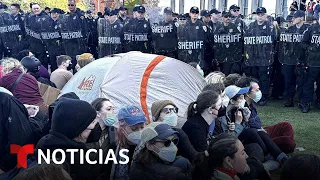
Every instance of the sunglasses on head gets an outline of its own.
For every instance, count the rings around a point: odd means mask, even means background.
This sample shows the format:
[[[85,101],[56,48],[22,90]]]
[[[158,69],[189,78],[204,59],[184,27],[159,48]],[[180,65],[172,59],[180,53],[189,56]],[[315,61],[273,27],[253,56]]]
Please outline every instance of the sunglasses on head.
[[[164,143],[165,148],[166,147],[169,147],[171,144],[171,142],[176,145],[178,144],[179,140],[178,138],[174,138],[170,140],[169,139],[163,140],[156,140],[153,142],[160,142]]]
[[[170,112],[178,113],[178,108],[174,107],[176,108],[165,108],[161,111],[167,114],[172,113]]]
[[[76,6],[73,4],[68,4],[68,6]]]

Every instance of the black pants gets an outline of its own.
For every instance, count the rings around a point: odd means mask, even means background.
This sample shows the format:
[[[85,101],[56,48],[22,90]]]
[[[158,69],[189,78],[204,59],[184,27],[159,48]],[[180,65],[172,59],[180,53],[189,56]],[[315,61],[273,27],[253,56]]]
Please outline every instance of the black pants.
[[[221,72],[223,72],[227,77],[230,74],[236,73],[241,75],[242,72],[241,67],[241,62],[235,62],[233,63],[226,62],[222,63],[219,63],[219,67]]]
[[[279,98],[277,97],[283,96],[285,89],[284,83],[284,79],[281,68],[282,68],[282,66],[280,62],[276,59],[275,60],[273,66],[272,76],[271,77],[271,81],[273,85],[272,92],[271,96],[274,98]]]
[[[302,102],[307,103],[311,103],[313,101],[314,85],[315,82],[320,82],[319,77],[320,79],[320,67],[308,67],[307,74],[307,80],[303,87],[303,91],[301,99]],[[319,89],[318,92],[319,94]]]
[[[267,133],[266,133],[262,131],[257,131],[257,129],[251,128],[247,129],[246,129],[238,136],[239,140],[243,142],[243,144],[257,143],[262,149],[264,153],[264,155],[268,155],[269,153],[276,159],[282,152],[278,146],[274,143]]]
[[[256,78],[259,80],[260,89],[263,95],[263,97],[268,98],[270,86],[270,76],[272,71],[272,67],[266,66],[256,66],[248,67],[247,65],[245,72],[246,75],[249,76]]]
[[[297,87],[297,93],[299,100],[300,102],[300,100],[303,95],[303,87],[304,85],[307,81],[307,71],[305,67],[301,65],[297,65],[296,69]]]
[[[282,67],[282,73],[284,77],[284,83],[285,87],[284,96],[287,98],[294,98],[296,91],[297,78],[296,77],[296,65],[289,65],[283,64]]]

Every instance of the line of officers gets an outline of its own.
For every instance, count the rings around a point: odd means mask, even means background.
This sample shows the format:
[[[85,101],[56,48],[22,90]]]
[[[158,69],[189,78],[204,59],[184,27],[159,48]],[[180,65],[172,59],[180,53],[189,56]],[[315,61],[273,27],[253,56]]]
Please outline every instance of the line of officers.
[[[216,70],[220,70],[227,75],[233,73],[244,74],[257,78],[260,82],[260,88],[264,96],[258,104],[265,105],[269,96],[270,82],[274,62],[280,64],[285,86],[284,94],[286,98],[285,107],[294,107],[294,98],[297,86],[297,94],[300,102],[299,106],[303,112],[308,112],[313,100],[314,82],[318,81],[320,86],[320,23],[309,25],[304,23],[305,12],[301,11],[295,11],[290,27],[276,26],[270,20],[265,7],[259,7],[255,13],[254,22],[247,24],[242,20],[239,12],[240,8],[236,5],[232,5],[228,11],[220,12],[214,8],[210,11],[203,10],[199,19],[199,7],[192,7],[188,17],[181,16],[177,21],[172,17],[173,11],[169,8],[164,9],[163,21],[157,22],[151,22],[145,19],[145,6],[136,6],[133,10],[133,18],[126,17],[126,8],[122,7],[118,11],[106,9],[103,18],[95,18],[91,15],[86,15],[76,7],[76,0],[68,0],[69,13],[64,14],[58,9],[53,9],[48,15],[36,2],[30,5],[32,12],[24,15],[19,14],[19,8],[17,4],[11,5],[11,13],[0,11],[0,28],[1,42],[4,48],[4,56],[14,56],[23,49],[29,48],[42,63],[47,68],[49,63],[52,71],[57,68],[56,61],[56,55],[67,54],[73,58],[73,66],[76,66],[76,56],[85,52],[90,52],[96,57],[103,57],[114,54],[132,51],[140,51],[146,53],[153,53],[176,58],[187,63],[196,62],[203,69],[206,75]],[[316,92],[318,105],[320,105],[320,87]],[[280,88],[274,85],[274,89]]]

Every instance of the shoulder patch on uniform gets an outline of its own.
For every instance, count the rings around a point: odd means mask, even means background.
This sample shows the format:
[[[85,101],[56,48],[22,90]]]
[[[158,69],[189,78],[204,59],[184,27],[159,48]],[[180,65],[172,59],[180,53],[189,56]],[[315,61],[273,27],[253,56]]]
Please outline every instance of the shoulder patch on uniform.
[[[175,22],[175,26],[178,27],[179,27],[179,23],[177,22]]]
[[[84,17],[84,16],[80,16],[80,17],[83,21]],[[75,15],[75,17],[76,17],[76,16]]]
[[[207,27],[205,26],[203,26],[203,29],[206,33],[207,31]]]
[[[266,25],[265,26],[264,24],[263,29],[266,29]]]

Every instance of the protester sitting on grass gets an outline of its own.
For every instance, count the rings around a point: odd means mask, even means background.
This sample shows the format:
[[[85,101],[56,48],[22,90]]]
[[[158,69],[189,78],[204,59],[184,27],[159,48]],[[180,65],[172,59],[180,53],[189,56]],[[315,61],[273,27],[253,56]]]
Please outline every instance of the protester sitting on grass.
[[[56,88],[56,85],[48,79],[46,78],[41,77],[39,72],[41,64],[41,63],[36,57],[32,56],[25,56],[20,62],[25,69],[26,72],[31,75],[39,82],[55,88]]]
[[[9,90],[16,98],[24,104],[32,105],[36,105],[39,106],[40,110],[43,112],[47,113],[48,109],[49,108],[45,105],[41,95],[37,81],[34,77],[30,75],[25,73],[23,67],[18,60],[11,58],[7,58],[2,61],[3,71],[5,75],[0,79],[0,86],[5,88]]]
[[[263,132],[263,133],[267,133],[272,139],[277,146],[284,152],[287,153],[293,153],[296,146],[296,143],[294,137],[294,133],[292,125],[288,122],[281,122],[275,125],[266,127],[264,129],[262,126],[262,122],[259,116],[258,115],[257,110],[254,104],[254,102],[256,103],[260,100],[262,96],[261,92],[259,88],[258,81],[252,78],[246,77],[242,77],[237,81],[236,85],[239,87],[250,87],[250,88],[249,92],[245,94],[246,106],[250,109],[251,113],[251,114],[248,122],[251,128],[256,128],[259,132],[259,134]]]
[[[222,125],[223,132],[228,132],[229,135],[237,136],[242,143],[247,144],[256,143],[261,147],[263,151],[265,156],[269,154],[280,163],[283,164],[287,158],[288,158],[286,154],[282,152],[279,148],[265,132],[259,132],[256,128],[250,128],[248,123],[251,113],[248,107],[245,107],[246,101],[244,95],[249,92],[249,87],[241,88],[236,86],[232,85],[225,88],[226,95],[230,98],[230,102],[226,110],[226,116],[218,118]],[[274,167],[268,167],[268,169],[272,169]],[[263,162],[265,160],[259,159]]]
[[[270,180],[268,173],[264,169],[262,164],[254,158],[249,158],[244,149],[244,147],[240,140],[233,136],[224,133],[219,135],[215,138],[211,140],[207,150],[201,153],[196,157],[195,164],[195,170],[193,175],[193,179],[202,180],[238,180],[242,179],[238,176],[249,174],[245,179],[249,179]]]
[[[217,92],[211,91],[204,91],[198,95],[197,100],[191,103],[188,107],[188,115],[186,123],[183,125],[182,130],[187,134],[190,141],[196,151],[201,152],[205,151],[208,147],[207,140],[209,133],[209,127],[214,120],[218,117],[219,110],[222,106],[222,102],[221,98]]]
[[[95,120],[96,116],[96,110],[87,102],[80,100],[76,99],[64,98],[59,99],[59,103],[55,106],[53,111],[51,129],[49,134],[40,139],[35,149],[41,149],[44,153],[47,150],[51,150],[51,152],[56,149],[61,149],[65,151],[68,149],[76,149],[83,150],[85,155],[88,149],[84,143],[90,143],[98,141],[101,135],[101,129],[99,125]],[[78,151],[72,155],[66,152],[65,163],[70,169],[69,173],[73,179],[81,180],[94,179],[98,178],[99,172],[99,166],[97,165],[88,164],[88,162],[84,161],[84,164],[81,164],[82,154]],[[90,157],[91,160],[97,160],[97,157]],[[43,158],[41,162],[44,162]],[[37,157],[37,154],[34,156]],[[36,159],[39,163],[38,159]]]
[[[191,165],[186,158],[176,156],[178,150],[177,145],[179,141],[178,135],[179,133],[175,131],[167,124],[157,122],[153,122],[144,128],[141,134],[141,142],[138,148],[138,152],[134,158],[130,172],[129,178],[133,180],[148,179],[148,180],[169,179],[175,180],[176,179],[192,179],[187,174],[192,172],[190,171]]]
[[[198,152],[195,150],[190,141],[187,135],[182,129],[176,128],[178,119],[178,109],[177,107],[172,101],[168,100],[160,100],[155,102],[154,102],[151,107],[151,111],[153,119],[153,122],[162,122],[171,126],[173,130],[177,131],[178,133],[177,135],[179,139],[179,141],[177,145],[178,149],[178,155],[180,155],[186,158],[191,162],[193,162],[194,158]]]
[[[96,119],[98,122],[102,130],[102,133],[100,139],[97,146],[103,149],[107,149],[110,144],[115,142],[115,130],[116,130],[114,126],[118,121],[117,116],[115,105],[108,99],[104,98],[96,98],[91,104],[97,112],[97,116]]]
[[[56,165],[52,163],[50,164],[44,164],[38,165],[28,168],[17,175],[13,180],[58,180],[72,180],[71,176],[68,173],[61,165]]]
[[[69,70],[68,72],[67,68],[72,65],[71,64],[72,58],[68,56],[64,55],[62,55],[57,57],[57,61],[58,69],[57,69],[51,73],[50,80],[51,81],[57,86],[57,88],[61,90],[70,79],[71,79],[73,75]]]
[[[281,170],[280,179],[281,180],[300,180],[304,179],[309,180],[320,180],[320,157],[317,155],[304,154],[300,154],[292,157],[284,164]]]
[[[141,141],[141,133],[147,121],[145,116],[143,112],[140,107],[134,106],[125,106],[119,110],[118,115],[118,122],[115,126],[117,127],[116,134],[116,143],[110,144],[109,149],[113,149],[117,158],[118,159],[122,158],[119,155],[120,150],[124,149],[128,149],[129,151],[128,153],[124,152],[129,158],[129,162],[126,164],[119,164],[109,163],[103,166],[102,170],[103,174],[99,179],[129,179],[129,170],[130,170],[134,152],[137,146]]]
[[[26,49],[27,50],[20,51],[17,56],[17,58],[16,56],[17,60],[21,61],[24,57],[28,56],[29,57],[34,57],[33,53],[30,50]],[[41,64],[39,71],[39,75],[44,78],[49,79],[50,79],[50,75],[48,71],[48,69],[47,69],[42,65]]]

